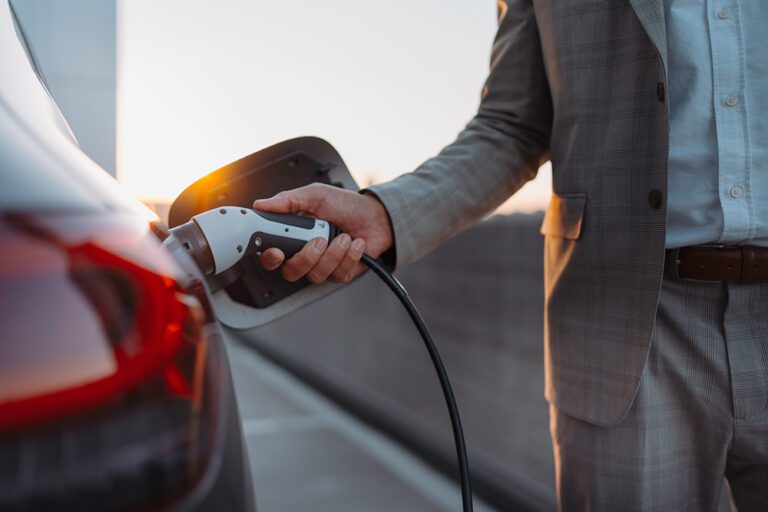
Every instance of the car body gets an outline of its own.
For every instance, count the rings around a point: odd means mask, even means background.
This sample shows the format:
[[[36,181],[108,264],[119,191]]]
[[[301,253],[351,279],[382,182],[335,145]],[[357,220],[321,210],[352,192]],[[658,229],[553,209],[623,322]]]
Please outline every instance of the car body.
[[[33,510],[254,510],[252,482],[221,329],[209,306],[205,289],[193,264],[169,253],[161,244],[166,230],[151,211],[121,190],[115,181],[81,151],[70,129],[44,85],[8,0],[0,0],[0,510],[24,511]]]

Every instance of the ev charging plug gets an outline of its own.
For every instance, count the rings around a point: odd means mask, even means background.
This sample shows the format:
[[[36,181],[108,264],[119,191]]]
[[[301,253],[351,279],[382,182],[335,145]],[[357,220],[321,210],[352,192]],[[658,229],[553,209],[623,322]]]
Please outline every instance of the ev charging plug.
[[[288,259],[301,250],[304,245],[312,239],[320,237],[330,243],[339,233],[338,229],[327,221],[306,217],[262,212],[246,208],[226,206],[201,213],[193,217],[188,222],[170,230],[171,234],[179,239],[183,248],[194,260],[202,272],[206,275],[220,274],[233,266],[248,254],[258,254],[269,248],[280,248]]]

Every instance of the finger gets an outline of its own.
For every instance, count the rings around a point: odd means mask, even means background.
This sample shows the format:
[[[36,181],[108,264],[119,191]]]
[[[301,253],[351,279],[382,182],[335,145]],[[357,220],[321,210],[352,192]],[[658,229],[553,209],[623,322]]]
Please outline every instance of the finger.
[[[299,280],[304,276],[316,265],[327,246],[327,241],[323,238],[319,237],[312,240],[308,243],[294,256],[284,263],[282,270],[283,277],[288,281],[293,282]]]
[[[338,282],[349,282],[353,277],[353,271],[358,264],[365,250],[365,241],[360,238],[353,240],[349,249],[346,253],[340,264],[336,268],[331,275],[331,279]]]
[[[269,248],[262,253],[260,259],[262,265],[265,269],[270,270],[274,270],[280,266],[283,262],[285,258],[284,253],[280,249],[274,248]]]
[[[348,234],[344,233],[335,238],[329,246],[313,269],[307,275],[308,279],[315,284],[323,283],[334,271],[343,260],[349,249],[352,241]]]
[[[312,184],[297,189],[281,192],[271,198],[256,200],[253,204],[253,208],[261,211],[283,213],[313,213],[317,207],[327,195],[327,190],[316,184]]]

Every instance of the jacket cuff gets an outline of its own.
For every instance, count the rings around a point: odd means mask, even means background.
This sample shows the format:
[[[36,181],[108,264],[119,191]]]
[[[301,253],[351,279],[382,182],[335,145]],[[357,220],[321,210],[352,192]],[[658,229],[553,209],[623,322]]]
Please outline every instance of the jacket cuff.
[[[397,190],[398,186],[393,186],[392,182],[388,182],[371,186],[361,190],[360,193],[371,194],[381,202],[388,214],[393,233],[393,247],[384,253],[380,258],[383,262],[393,270],[401,268],[411,262],[416,258],[415,249],[407,236],[408,231],[403,224],[401,216],[398,215],[403,199],[401,195]]]

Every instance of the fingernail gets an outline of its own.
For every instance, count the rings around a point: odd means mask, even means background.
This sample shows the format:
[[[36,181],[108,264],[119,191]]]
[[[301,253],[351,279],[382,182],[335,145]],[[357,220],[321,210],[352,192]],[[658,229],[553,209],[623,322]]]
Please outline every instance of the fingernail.
[[[321,238],[317,238],[313,244],[312,249],[314,252],[319,253],[324,251],[327,246],[327,242],[325,239]]]
[[[347,250],[349,247],[351,243],[351,238],[350,236],[346,234],[341,234],[339,244],[342,249]]]
[[[272,253],[268,253],[266,256],[267,262],[273,264],[277,263],[279,260],[280,259],[276,255]]]
[[[365,241],[362,239],[356,239],[353,244],[353,248],[357,251],[363,251],[365,247]]]

